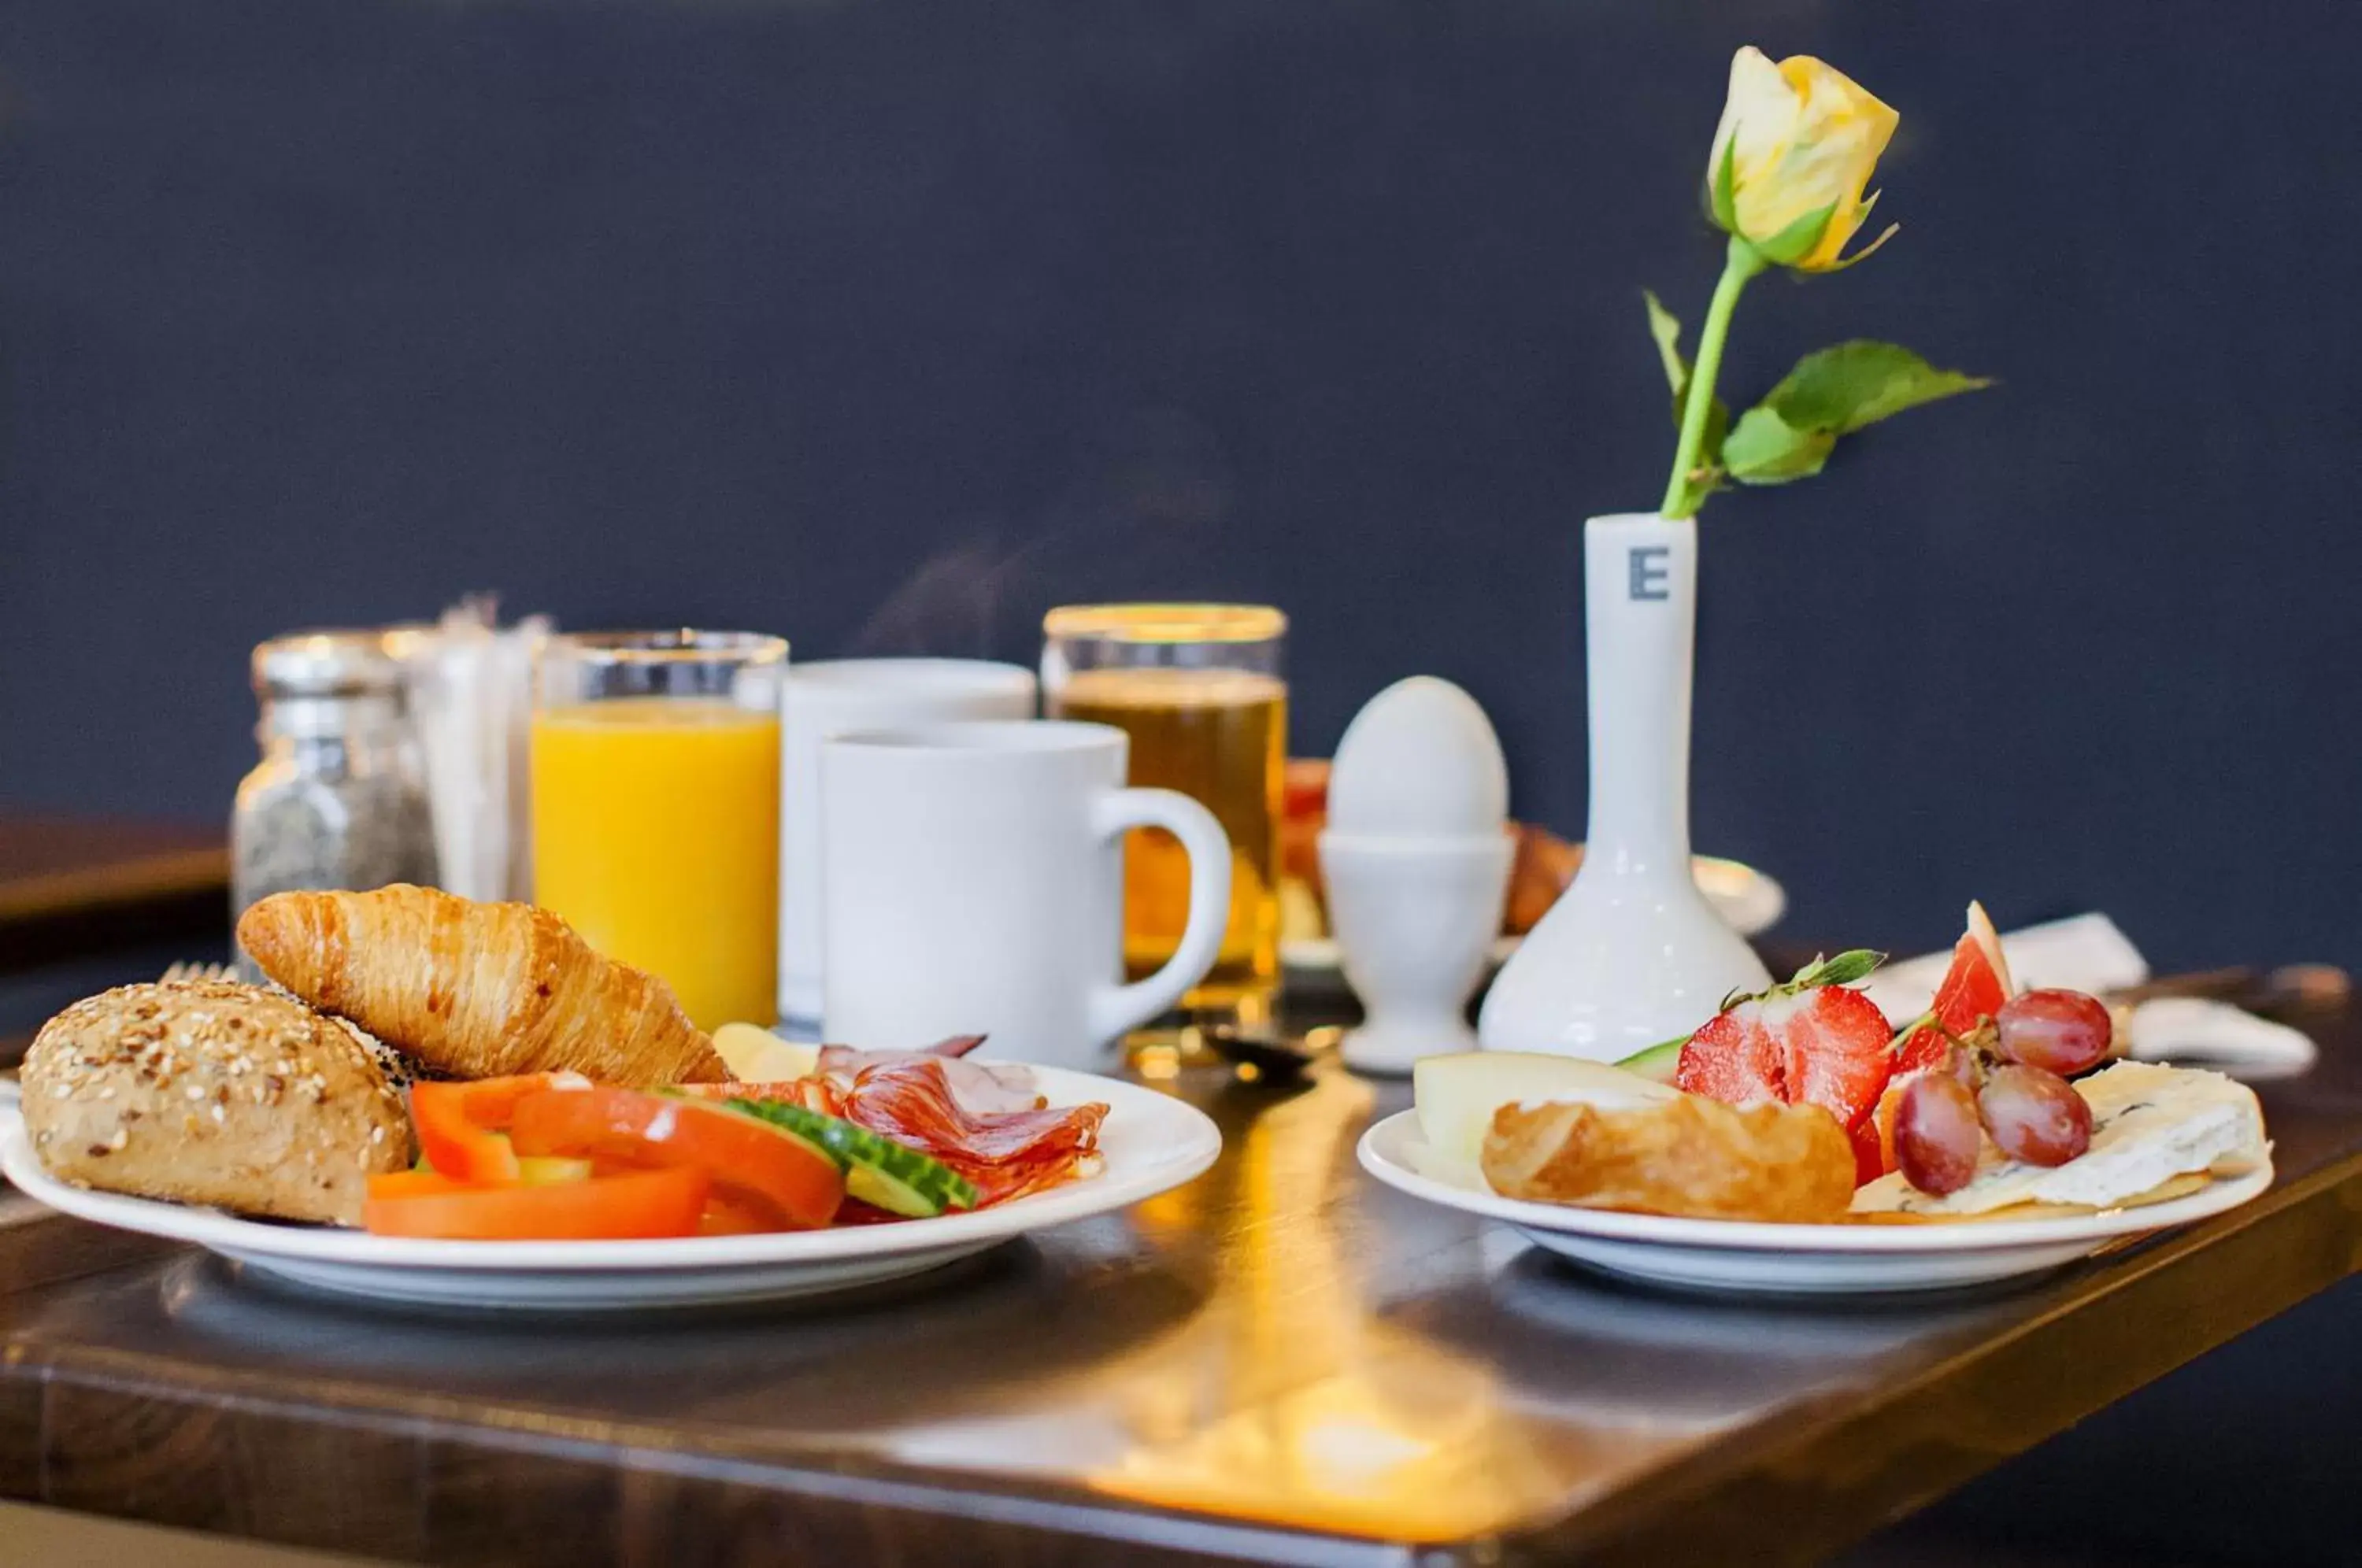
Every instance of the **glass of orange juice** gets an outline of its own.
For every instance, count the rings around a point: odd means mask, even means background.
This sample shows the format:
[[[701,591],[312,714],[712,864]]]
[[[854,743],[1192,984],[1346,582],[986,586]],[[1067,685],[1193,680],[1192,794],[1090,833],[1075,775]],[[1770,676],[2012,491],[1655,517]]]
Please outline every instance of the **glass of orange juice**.
[[[686,631],[556,635],[541,652],[530,743],[535,901],[566,920],[599,952],[666,979],[693,1022],[707,1031],[735,1020],[767,1024],[776,1021],[781,700],[789,651],[784,639],[751,634]]]

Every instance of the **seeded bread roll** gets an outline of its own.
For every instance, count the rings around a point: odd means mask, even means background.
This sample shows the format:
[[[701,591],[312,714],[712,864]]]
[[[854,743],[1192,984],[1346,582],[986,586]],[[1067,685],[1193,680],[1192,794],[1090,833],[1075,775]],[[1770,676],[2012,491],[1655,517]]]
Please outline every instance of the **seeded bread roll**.
[[[343,1024],[281,994],[228,981],[192,980],[126,986],[75,1003],[49,1021],[31,1045],[21,1066],[22,1113],[37,1155],[51,1175],[82,1187],[293,1220],[359,1223],[369,1175],[406,1168],[414,1157],[411,1126],[403,1103],[360,1041]]]

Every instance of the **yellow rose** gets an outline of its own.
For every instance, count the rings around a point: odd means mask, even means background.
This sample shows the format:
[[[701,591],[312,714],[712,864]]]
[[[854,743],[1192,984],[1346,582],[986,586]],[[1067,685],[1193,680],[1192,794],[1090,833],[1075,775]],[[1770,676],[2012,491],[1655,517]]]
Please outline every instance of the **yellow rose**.
[[[1754,47],[1744,47],[1733,57],[1727,101],[1707,169],[1707,203],[1717,225],[1751,245],[1766,260],[1806,271],[1827,271],[1860,259],[1894,231],[1891,227],[1857,257],[1840,259],[1844,248],[1863,224],[1876,198],[1862,193],[1900,119],[1895,111],[1837,70],[1810,56],[1793,56],[1776,64]]]

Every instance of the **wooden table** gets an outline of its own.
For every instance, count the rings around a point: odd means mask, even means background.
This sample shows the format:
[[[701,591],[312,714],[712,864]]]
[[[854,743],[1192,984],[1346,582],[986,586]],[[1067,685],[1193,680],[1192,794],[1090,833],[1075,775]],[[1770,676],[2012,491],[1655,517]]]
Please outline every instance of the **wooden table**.
[[[186,937],[225,930],[228,910],[228,858],[221,828],[138,821],[33,814],[0,812],[0,972],[23,969],[124,942]]]
[[[0,1496],[394,1559],[557,1564],[921,1561],[1001,1564],[1262,1561],[1318,1565],[1802,1561],[1866,1532],[2350,1274],[2362,1260],[2362,1024],[2349,1012],[2324,1023],[2325,1064],[2307,1078],[2264,1088],[2281,1179],[2246,1209],[2008,1293],[1848,1308],[1727,1304],[1650,1294],[1570,1271],[1497,1231],[1377,1187],[1352,1164],[1354,1138],[1406,1094],[1327,1070],[1293,1096],[1185,1076],[1173,1086],[1216,1114],[1230,1143],[1207,1177],[1131,1211],[1011,1245],[924,1284],[847,1301],[690,1320],[563,1324],[418,1319],[275,1293],[197,1253],[18,1211],[0,1230]]]

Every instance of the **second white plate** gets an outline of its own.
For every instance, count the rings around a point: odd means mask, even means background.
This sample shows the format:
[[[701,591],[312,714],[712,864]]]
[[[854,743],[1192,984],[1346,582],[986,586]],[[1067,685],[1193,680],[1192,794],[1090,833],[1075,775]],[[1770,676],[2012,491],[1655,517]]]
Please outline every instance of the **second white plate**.
[[[83,1189],[56,1180],[41,1169],[17,1114],[0,1115],[0,1171],[26,1195],[83,1220],[196,1244],[257,1270],[318,1289],[396,1302],[451,1307],[580,1312],[711,1305],[820,1294],[921,1273],[1026,1232],[1111,1212],[1186,1183],[1210,1166],[1222,1146],[1215,1123],[1189,1104],[1141,1086],[1081,1072],[1036,1067],[1043,1092],[1054,1106],[1103,1101],[1111,1108],[1101,1131],[1102,1168],[1096,1176],[981,1211],[892,1223],[772,1234],[637,1241],[486,1242],[387,1238],[355,1230],[248,1220],[215,1209]]]
[[[2119,1239],[2171,1228],[2227,1210],[2266,1191],[2274,1175],[2268,1166],[2169,1202],[2074,1216],[1898,1225],[1749,1223],[1631,1213],[1518,1200],[1433,1176],[1415,1112],[1403,1110],[1371,1126],[1356,1148],[1361,1164],[1375,1178],[1415,1197],[1515,1226],[1540,1245],[1606,1272],[1681,1288],[1721,1293],[1798,1295],[1885,1294],[1951,1288],[2038,1274],[2083,1258]]]

